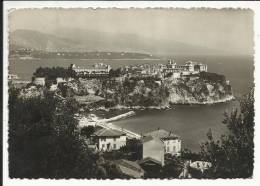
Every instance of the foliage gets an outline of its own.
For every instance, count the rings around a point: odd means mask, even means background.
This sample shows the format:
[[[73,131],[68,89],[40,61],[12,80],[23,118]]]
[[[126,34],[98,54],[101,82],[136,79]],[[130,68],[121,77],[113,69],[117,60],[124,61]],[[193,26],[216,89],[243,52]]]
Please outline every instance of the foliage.
[[[215,141],[211,131],[208,132],[208,141],[202,145],[202,149],[201,154],[204,160],[211,162],[213,166],[208,172],[207,177],[212,178],[247,178],[251,177],[253,172],[254,154],[254,141],[253,143],[254,135],[254,96],[252,89],[249,94],[244,97],[240,100],[240,108],[232,111],[230,115],[225,112],[225,118],[223,122],[227,127],[229,131],[229,135],[223,135],[220,140]]]
[[[136,139],[128,139],[126,144],[127,145],[120,148],[120,152],[123,152],[125,154],[125,158],[131,161],[134,161],[142,159],[142,142],[140,140]]]
[[[81,130],[81,135],[86,136],[88,138],[95,132],[95,128],[92,126],[85,126],[87,127],[83,127]]]
[[[174,74],[171,72],[170,72],[166,74],[165,77],[166,78],[170,77]]]
[[[182,160],[186,160],[197,161],[201,160],[201,155],[200,153],[192,152],[192,151],[188,149],[184,149],[183,151],[182,149],[181,156]]]
[[[75,77],[75,72],[73,70],[64,68],[62,67],[51,67],[53,68],[46,67],[42,68],[44,67],[40,67],[38,68],[37,68],[33,75],[36,77],[45,77],[47,79],[52,80],[56,80],[57,76],[58,77],[64,78]]]
[[[226,79],[224,75],[220,75],[216,73],[204,72],[200,72],[200,78],[203,79],[207,80],[211,82],[218,82],[225,83]]]
[[[94,155],[88,150],[81,139],[77,130],[77,123],[73,115],[78,111],[78,106],[74,100],[61,101],[52,94],[46,94],[44,98],[36,97],[30,99],[24,100],[17,97],[17,90],[10,88],[9,95],[9,161],[9,169],[10,177],[15,178],[86,178],[93,177],[95,168],[95,164],[93,164]]]
[[[116,70],[112,69],[110,70],[109,73],[109,77],[120,77],[121,73],[121,69],[119,67],[118,69],[114,69]]]
[[[160,178],[178,178],[178,176],[179,176],[181,172],[183,167],[182,166],[183,163],[182,163],[180,158],[173,156],[169,154],[168,154],[166,155],[165,156],[165,164],[162,168],[160,175]]]

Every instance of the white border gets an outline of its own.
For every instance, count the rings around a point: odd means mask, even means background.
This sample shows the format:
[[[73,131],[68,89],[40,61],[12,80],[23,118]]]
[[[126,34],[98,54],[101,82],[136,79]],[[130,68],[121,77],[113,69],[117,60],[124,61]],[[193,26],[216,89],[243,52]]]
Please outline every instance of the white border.
[[[259,54],[260,28],[260,12],[256,11],[260,4],[259,2],[248,2],[244,1],[240,2],[204,2],[188,1],[190,2],[176,1],[178,2],[166,1],[161,2],[159,1],[154,1],[150,2],[146,1],[137,1],[133,2],[127,1],[79,1],[44,1],[4,1],[4,23],[4,35],[3,39],[4,43],[3,77],[3,186],[16,185],[22,186],[25,185],[43,185],[50,184],[66,186],[67,185],[89,185],[93,184],[105,186],[112,184],[115,186],[126,185],[133,185],[142,184],[157,185],[161,184],[170,185],[174,184],[195,186],[194,185],[198,184],[202,186],[210,184],[211,185],[217,185],[221,184],[228,185],[234,185],[238,186],[247,184],[252,185],[257,185],[257,180],[260,184],[260,179],[258,175],[260,172],[259,164],[260,150],[259,148],[260,140],[259,134],[260,130],[257,121],[260,121],[260,115],[257,114],[260,103],[260,99],[255,96],[255,105],[256,110],[255,123],[256,123],[255,130],[255,166],[253,179],[242,180],[244,179],[221,180],[223,179],[213,180],[157,180],[153,179],[147,180],[96,180],[78,180],[74,179],[68,180],[52,180],[40,179],[36,180],[20,179],[12,179],[8,178],[8,145],[7,141],[8,137],[8,108],[7,110],[8,102],[8,86],[7,82],[8,66],[8,27],[7,10],[11,8],[37,8],[52,7],[75,8],[86,8],[90,7],[95,8],[101,7],[102,8],[110,8],[114,7],[121,8],[131,8],[129,7],[144,8],[148,7],[155,8],[161,7],[164,8],[174,7],[181,8],[197,8],[201,7],[210,8],[249,8],[253,10],[255,14],[254,21],[255,41],[255,95],[260,95],[259,79],[260,75],[258,77],[257,72],[260,72],[260,65],[256,61],[260,60]]]

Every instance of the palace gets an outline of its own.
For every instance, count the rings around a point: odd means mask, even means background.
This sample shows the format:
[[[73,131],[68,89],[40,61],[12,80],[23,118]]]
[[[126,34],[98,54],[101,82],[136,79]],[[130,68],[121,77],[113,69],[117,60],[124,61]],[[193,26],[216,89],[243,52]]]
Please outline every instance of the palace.
[[[109,65],[107,65],[103,63],[97,63],[91,68],[83,68],[77,67],[75,66],[77,65],[73,64],[69,67],[74,71],[75,71],[77,76],[82,77],[101,77],[108,76],[109,74],[110,69],[111,71],[111,66]]]

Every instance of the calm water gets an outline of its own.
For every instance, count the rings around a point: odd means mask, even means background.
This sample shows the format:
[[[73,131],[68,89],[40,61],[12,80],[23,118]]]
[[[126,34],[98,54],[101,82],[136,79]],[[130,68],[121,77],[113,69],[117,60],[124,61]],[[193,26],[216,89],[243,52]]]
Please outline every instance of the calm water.
[[[159,127],[163,129],[170,130],[181,136],[184,146],[195,151],[200,150],[199,143],[206,139],[206,134],[210,127],[211,128],[214,136],[218,137],[222,134],[226,132],[226,128],[222,123],[224,110],[230,110],[235,106],[237,106],[237,102],[233,101],[232,102],[213,105],[189,106],[175,106],[175,108],[171,110],[165,110],[137,111],[137,115],[128,119],[115,122],[118,125],[124,128],[132,130],[141,133],[156,129]],[[226,57],[204,56],[178,56],[173,58],[178,63],[183,63],[188,60],[192,60],[208,64],[208,71],[225,75],[228,80],[230,80],[233,90],[235,96],[240,96],[248,92],[248,88],[253,85],[253,72],[254,70],[253,57],[239,56]],[[70,64],[74,63],[79,66],[85,67],[101,61],[95,60],[67,60],[47,59],[45,60],[30,60],[26,61],[18,60],[10,60],[10,64],[9,68],[11,73],[17,74],[21,79],[30,79],[34,71],[40,66],[45,67],[59,66],[66,67]],[[115,68],[130,64],[151,63],[166,63],[167,60],[120,60],[104,60],[103,62],[110,65]]]

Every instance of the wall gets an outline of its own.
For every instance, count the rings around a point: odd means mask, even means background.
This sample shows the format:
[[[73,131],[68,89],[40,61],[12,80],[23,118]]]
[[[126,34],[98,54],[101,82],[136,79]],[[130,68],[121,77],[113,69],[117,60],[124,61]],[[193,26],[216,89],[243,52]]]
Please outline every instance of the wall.
[[[159,140],[156,139],[149,141],[143,143],[143,159],[147,157],[150,157],[159,161],[163,164],[161,165],[164,166],[164,146],[162,142],[158,139]]]
[[[181,140],[177,139],[173,139],[169,140],[164,140],[164,145],[166,153],[169,153],[173,155],[180,155],[181,151]]]
[[[114,137],[100,138],[98,140],[98,146],[99,150],[103,150],[102,149],[105,151],[110,150],[116,150],[121,149],[119,148],[126,145],[126,136],[119,136],[121,137],[112,138]],[[110,149],[107,149],[107,144],[110,144]],[[116,148],[114,148],[114,143],[116,146]],[[104,145],[104,147],[101,146]],[[105,142],[104,140],[105,138]]]

